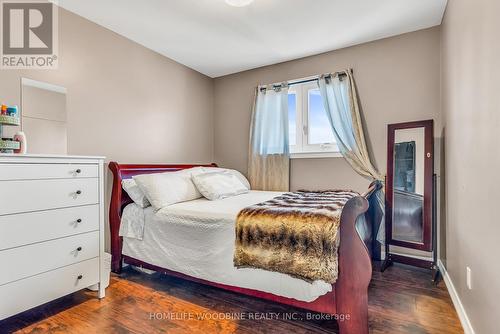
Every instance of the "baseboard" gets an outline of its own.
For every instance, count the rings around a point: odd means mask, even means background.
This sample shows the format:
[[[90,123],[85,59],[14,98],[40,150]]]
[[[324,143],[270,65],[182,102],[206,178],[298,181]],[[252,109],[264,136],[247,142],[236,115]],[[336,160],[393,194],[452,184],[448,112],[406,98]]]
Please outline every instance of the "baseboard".
[[[475,334],[475,332],[468,317],[461,301],[459,297],[451,279],[448,273],[441,260],[438,260],[438,267],[443,277],[444,281],[449,293],[460,320],[465,334]]]

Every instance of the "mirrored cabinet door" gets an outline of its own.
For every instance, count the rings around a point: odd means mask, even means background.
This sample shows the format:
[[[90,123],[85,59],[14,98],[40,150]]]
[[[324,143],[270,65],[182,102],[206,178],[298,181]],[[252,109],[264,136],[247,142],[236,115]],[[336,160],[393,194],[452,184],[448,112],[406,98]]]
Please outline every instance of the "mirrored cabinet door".
[[[404,247],[429,251],[432,247],[432,206],[433,148],[433,124],[432,120],[425,121],[395,124],[389,125],[388,138],[388,167],[386,197],[386,209],[389,244]]]
[[[22,102],[21,115],[22,131],[25,133],[27,142],[27,153],[38,154],[52,154],[67,155],[67,119],[66,96],[66,88],[49,83],[25,78],[21,78],[21,96]]]

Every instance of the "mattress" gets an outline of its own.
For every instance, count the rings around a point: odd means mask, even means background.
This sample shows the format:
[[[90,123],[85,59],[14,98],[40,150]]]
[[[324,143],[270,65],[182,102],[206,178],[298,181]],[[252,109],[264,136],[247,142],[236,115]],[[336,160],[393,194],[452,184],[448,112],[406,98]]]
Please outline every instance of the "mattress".
[[[332,285],[320,280],[309,282],[280,273],[250,268],[242,268],[238,269],[233,266],[233,257],[235,245],[235,222],[238,212],[244,207],[271,199],[283,193],[275,192],[252,191],[248,193],[220,200],[210,201],[204,198],[172,205],[164,208],[155,213],[151,207],[143,209],[135,204],[130,204],[124,209],[120,233],[123,237],[123,254],[160,267],[201,279],[222,284],[257,290],[306,302],[310,302],[332,290]]]

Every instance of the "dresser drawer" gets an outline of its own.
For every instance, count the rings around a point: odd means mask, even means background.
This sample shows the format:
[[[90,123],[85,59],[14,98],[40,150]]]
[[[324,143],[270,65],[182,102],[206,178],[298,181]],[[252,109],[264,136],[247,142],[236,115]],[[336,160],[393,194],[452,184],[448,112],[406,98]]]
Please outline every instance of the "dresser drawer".
[[[99,230],[99,205],[90,205],[88,206],[76,207],[20,214],[0,216],[0,251],[6,249],[63,237]]]
[[[6,318],[18,313],[58,298],[95,284],[99,281],[99,259],[95,258],[89,260],[21,280],[6,285],[0,286],[0,319]]]
[[[98,177],[98,170],[99,166],[95,164],[21,164],[0,164],[0,180],[20,180],[43,179],[74,178],[94,178]]]
[[[7,181],[0,181],[0,215],[52,209],[93,204],[99,203],[98,178],[91,178],[89,179],[71,179]]]
[[[3,268],[0,272],[0,285],[52,270],[78,262],[99,256],[99,231],[82,234],[25,246],[8,249],[0,252],[0,262]]]

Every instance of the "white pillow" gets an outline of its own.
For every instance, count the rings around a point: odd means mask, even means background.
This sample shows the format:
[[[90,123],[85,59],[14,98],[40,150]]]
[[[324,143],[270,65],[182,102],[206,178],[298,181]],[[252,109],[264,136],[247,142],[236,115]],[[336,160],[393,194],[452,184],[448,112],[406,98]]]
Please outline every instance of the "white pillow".
[[[158,210],[166,206],[181,202],[189,201],[202,197],[191,179],[191,174],[182,170],[183,171],[138,175],[133,177],[139,187],[145,194],[147,198],[155,210]]]
[[[122,187],[132,200],[138,205],[142,208],[145,208],[151,205],[144,193],[138,186],[135,180],[133,179],[126,179],[122,180]]]
[[[249,192],[249,189],[240,180],[236,175],[228,171],[224,171],[220,172],[212,172],[201,174],[196,174],[192,176],[195,185],[203,196],[210,200],[216,200]]]
[[[243,174],[236,170],[232,169],[228,169],[216,167],[196,167],[188,169],[184,170],[187,172],[190,171],[192,175],[192,176],[200,174],[219,172],[228,172],[236,176],[247,189],[250,190],[250,184],[246,177]]]

